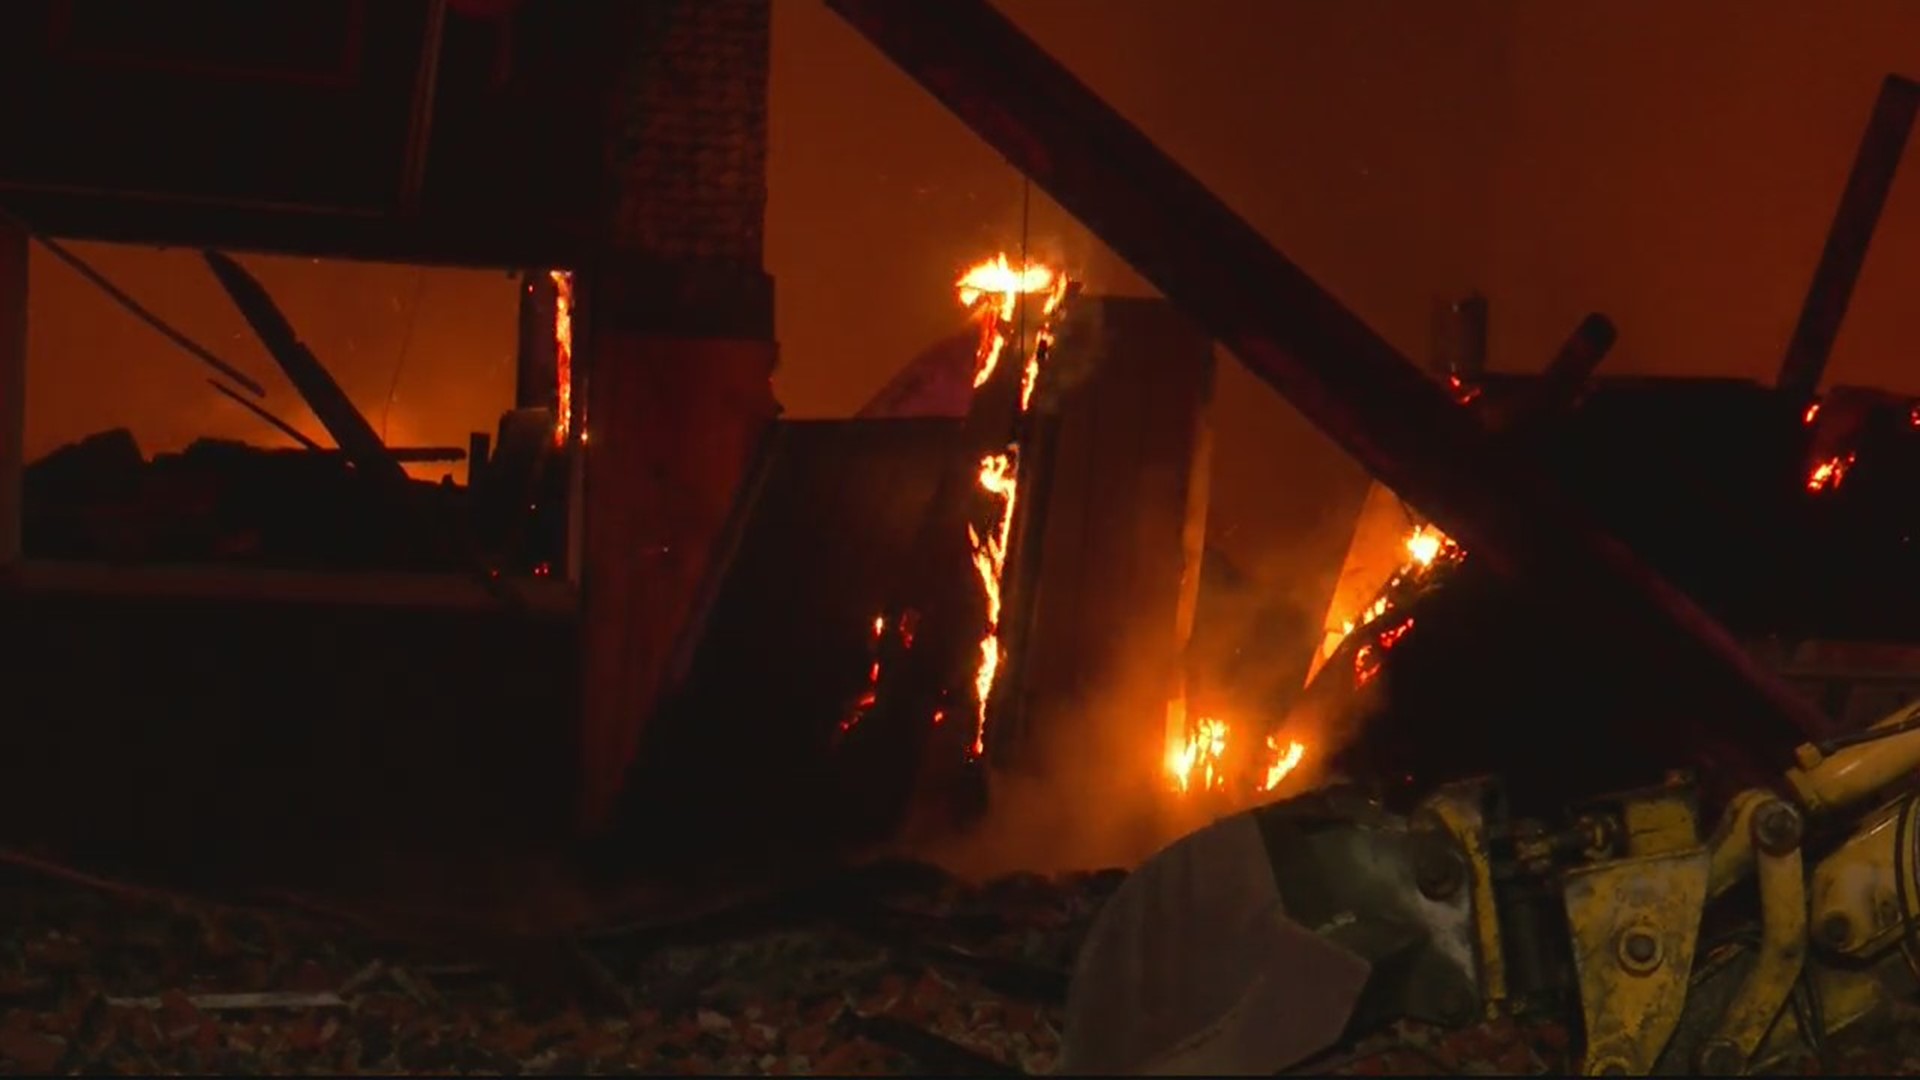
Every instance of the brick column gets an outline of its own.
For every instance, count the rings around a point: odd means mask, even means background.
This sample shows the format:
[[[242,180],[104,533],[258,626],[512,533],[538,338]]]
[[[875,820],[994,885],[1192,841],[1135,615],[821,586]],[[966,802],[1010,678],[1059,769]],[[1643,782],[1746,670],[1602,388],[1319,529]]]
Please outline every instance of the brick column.
[[[670,667],[759,440],[778,411],[769,383],[775,362],[772,284],[762,269],[770,0],[649,0],[622,8],[627,54],[611,108],[605,247],[575,280],[587,340],[576,340],[576,362],[584,380],[585,468],[580,558],[583,606],[582,828],[591,834],[610,825],[628,772],[667,685]]]
[[[608,823],[648,721],[668,687],[665,679],[760,439],[778,411],[770,383],[777,355],[770,333],[724,332],[682,306],[672,310],[647,302],[653,291],[618,276],[601,276],[587,295],[593,322],[592,367],[587,386],[582,562],[584,690],[582,823],[590,833]],[[714,296],[718,309],[745,298]]]

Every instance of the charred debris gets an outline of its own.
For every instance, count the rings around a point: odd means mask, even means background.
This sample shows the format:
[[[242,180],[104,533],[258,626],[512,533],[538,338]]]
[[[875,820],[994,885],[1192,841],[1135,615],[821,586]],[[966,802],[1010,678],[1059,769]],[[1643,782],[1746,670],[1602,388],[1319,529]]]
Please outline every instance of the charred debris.
[[[260,385],[169,327],[54,240],[43,243],[216,372],[207,384],[297,446],[277,449],[220,439],[200,439],[180,451],[147,457],[127,428],[99,432],[55,450],[25,467],[23,550],[28,559],[253,566],[270,568],[475,573],[484,576],[546,576],[563,563],[569,449],[566,424],[555,419],[570,397],[559,373],[559,354],[571,348],[562,274],[528,274],[523,281],[523,316],[538,321],[521,336],[519,406],[502,416],[496,434],[474,433],[466,447],[388,446],[306,345],[262,284],[234,259],[216,252],[204,252],[205,261],[324,433],[317,439],[268,408]],[[468,482],[413,480],[406,466],[467,464]]]
[[[905,19],[883,2],[828,0],[833,8],[1338,443],[1447,538],[1339,648],[1287,722],[1347,744],[1333,771],[1412,792],[1459,775],[1494,773],[1516,779],[1515,799],[1549,802],[1655,779],[1677,763],[1701,770],[1713,790],[1770,782],[1798,746],[1854,719],[1853,691],[1884,693],[1915,673],[1907,650],[1861,647],[1920,638],[1888,598],[1915,580],[1911,548],[1912,402],[1860,390],[1814,395],[1914,118],[1920,86],[1898,76],[1886,79],[1775,385],[1676,379],[1590,381],[1612,337],[1604,319],[1590,319],[1537,379],[1460,371],[1438,379],[1396,351],[988,4],[956,1]]]
[[[1539,376],[1499,375],[1437,348],[1438,371],[1465,411],[1480,416],[1503,452],[1537,463],[1639,561],[1697,602],[1755,664],[1816,708],[1814,736],[1858,730],[1920,691],[1920,624],[1897,598],[1920,586],[1919,512],[1909,495],[1920,473],[1920,399],[1866,387],[1818,387],[1920,105],[1920,85],[1890,76],[1882,87],[1774,384],[1734,379],[1592,377],[1610,341],[1591,319]],[[1621,716],[1654,708],[1678,726],[1704,704],[1690,693],[1647,696],[1620,666],[1618,646],[1594,619],[1443,538],[1410,557],[1319,670],[1300,709],[1341,713],[1361,736],[1338,756],[1342,772],[1379,779],[1389,792],[1408,794],[1442,780],[1490,771],[1508,778],[1515,799],[1551,806],[1574,784],[1591,790],[1659,779],[1659,760],[1619,738]]]

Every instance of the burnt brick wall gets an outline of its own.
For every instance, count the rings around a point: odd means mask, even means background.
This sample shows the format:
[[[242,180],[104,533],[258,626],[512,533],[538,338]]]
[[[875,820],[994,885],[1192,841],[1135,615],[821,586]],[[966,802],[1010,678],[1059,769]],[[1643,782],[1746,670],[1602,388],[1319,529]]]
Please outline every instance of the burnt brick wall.
[[[628,6],[624,34],[630,43],[611,105],[612,244],[618,251],[671,262],[716,263],[761,268],[766,187],[766,130],[771,0],[646,0]]]

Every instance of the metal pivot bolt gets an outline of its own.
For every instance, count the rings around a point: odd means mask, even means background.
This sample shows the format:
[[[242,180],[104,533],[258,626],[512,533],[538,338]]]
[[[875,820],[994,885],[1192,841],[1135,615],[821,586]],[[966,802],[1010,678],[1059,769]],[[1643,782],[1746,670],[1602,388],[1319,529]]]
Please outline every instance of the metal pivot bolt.
[[[1822,916],[1818,924],[1818,933],[1823,943],[1834,949],[1845,949],[1852,943],[1854,936],[1854,924],[1847,912],[1836,910]]]
[[[1755,810],[1752,818],[1751,833],[1755,846],[1765,854],[1777,856],[1786,854],[1799,846],[1803,835],[1803,821],[1798,811],[1783,800],[1772,799]]]
[[[1617,940],[1616,951],[1619,964],[1627,972],[1638,975],[1648,974],[1657,969],[1662,962],[1662,948],[1658,937],[1651,929],[1641,926],[1632,926],[1622,931]]]

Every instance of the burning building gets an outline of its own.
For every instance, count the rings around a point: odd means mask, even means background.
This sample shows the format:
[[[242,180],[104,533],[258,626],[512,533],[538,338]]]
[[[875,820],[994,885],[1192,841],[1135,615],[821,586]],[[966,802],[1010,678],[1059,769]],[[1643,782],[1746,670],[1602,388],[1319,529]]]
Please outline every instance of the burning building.
[[[0,402],[0,550],[8,640],[35,643],[7,657],[8,712],[39,718],[17,754],[8,797],[32,801],[52,787],[110,789],[170,815],[103,807],[62,827],[127,847],[126,820],[153,822],[130,846],[179,855],[182,838],[214,826],[204,801],[167,797],[174,790],[222,792],[260,833],[351,835],[353,823],[316,824],[299,806],[326,800],[324,774],[354,775],[353,760],[378,760],[432,779],[423,785],[378,785],[350,819],[407,823],[394,836],[476,835],[473,807],[454,811],[446,790],[524,791],[534,810],[504,811],[496,830],[522,837],[604,824],[761,431],[772,414],[771,282],[762,266],[768,5],[655,2],[574,10],[513,2],[203,4],[190,19],[173,8],[50,1],[13,5],[0,18],[0,76],[15,101],[62,100],[62,111],[11,110],[0,121]],[[212,445],[149,462],[116,438],[55,455],[28,477],[21,454],[28,245],[80,265],[69,238],[196,250],[322,430],[284,432],[314,445],[272,456]],[[496,432],[444,453],[474,461],[469,485],[408,484],[409,448],[387,445],[248,266],[225,251],[523,270],[521,334],[511,410]],[[142,498],[245,472],[247,520],[160,541]],[[262,399],[260,381],[164,324],[154,343],[212,367],[223,391],[272,425],[291,405]],[[127,497],[45,500],[76,475],[114,477]],[[159,754],[132,733],[153,721],[167,728]],[[107,657],[115,678],[77,678]],[[395,559],[393,543],[425,549]]]

